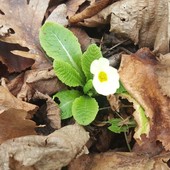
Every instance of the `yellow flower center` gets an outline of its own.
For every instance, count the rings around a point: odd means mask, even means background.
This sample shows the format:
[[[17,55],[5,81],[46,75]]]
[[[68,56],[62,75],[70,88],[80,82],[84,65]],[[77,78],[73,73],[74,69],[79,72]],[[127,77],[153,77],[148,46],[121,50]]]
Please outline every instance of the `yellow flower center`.
[[[105,72],[101,71],[100,73],[99,71],[98,78],[101,83],[107,81],[108,79],[107,74]]]

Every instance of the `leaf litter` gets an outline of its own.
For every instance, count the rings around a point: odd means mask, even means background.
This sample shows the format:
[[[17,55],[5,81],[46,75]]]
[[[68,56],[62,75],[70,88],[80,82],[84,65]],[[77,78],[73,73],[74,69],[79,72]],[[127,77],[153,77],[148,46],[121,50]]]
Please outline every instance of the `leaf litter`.
[[[141,169],[168,169],[168,162],[170,158],[169,152],[170,148],[169,143],[170,139],[168,133],[170,127],[169,112],[169,83],[168,79],[169,75],[169,63],[168,10],[168,1],[164,0],[148,1],[149,0],[142,1],[138,0],[132,1],[106,1],[100,2],[88,1],[79,1],[69,0],[68,2],[60,1],[50,9],[48,9],[50,3],[56,4],[52,1],[42,1],[35,0],[15,2],[10,0],[7,1],[1,0],[0,17],[0,75],[7,78],[5,87],[0,86],[1,93],[0,98],[0,113],[1,131],[0,139],[1,143],[0,148],[0,168],[5,169],[60,169],[70,163],[67,169],[86,169],[83,162],[88,163],[90,169],[120,169],[136,169],[136,165]],[[114,110],[119,111],[122,115],[126,117],[133,114],[134,110],[134,106],[122,110],[122,102],[128,103],[118,96],[108,99],[111,106],[117,109],[110,110],[106,109],[98,117],[92,126],[84,128],[90,132],[90,140],[88,134],[81,126],[75,125],[67,125],[74,122],[72,119],[61,122],[60,115],[57,105],[51,100],[51,95],[66,88],[56,77],[52,69],[51,61],[47,60],[44,53],[40,48],[38,37],[39,30],[49,10],[51,14],[46,19],[58,22],[72,30],[80,41],[82,49],[86,49],[89,44],[95,42],[103,48],[103,53],[107,52],[107,57],[114,58],[119,54],[126,53],[121,56],[121,61],[115,61],[117,68],[120,62],[119,74],[123,84],[134,99],[142,105],[149,120],[150,129],[148,136],[142,135],[141,139],[137,138],[133,139],[135,131],[131,130],[127,135],[129,143],[132,147],[132,153],[124,152],[128,149],[123,149],[122,135],[117,135],[108,131],[105,124],[100,123],[101,119],[104,120],[113,117]],[[53,133],[47,128],[48,137],[42,134],[38,135],[35,129],[45,125],[40,123],[36,125],[34,121],[36,115],[40,109],[46,114],[49,126],[53,128]],[[122,37],[131,39],[132,43],[127,49],[126,42],[123,41],[118,45],[112,48],[115,38],[112,33],[116,33]],[[104,29],[112,40],[107,44],[103,44],[107,38],[102,42]],[[139,47],[149,47],[153,52],[146,48],[142,48],[134,54],[127,55],[128,50],[134,52]],[[87,152],[84,146],[87,145],[90,153],[79,158],[74,159],[82,154]],[[43,100],[47,106],[44,110],[42,104],[36,104]],[[110,23],[110,30],[106,27]],[[113,152],[108,152],[111,148]],[[100,35],[95,37],[96,33]],[[116,151],[125,151],[120,153]],[[59,14],[61,9],[62,15]],[[107,46],[106,50],[103,45]]]

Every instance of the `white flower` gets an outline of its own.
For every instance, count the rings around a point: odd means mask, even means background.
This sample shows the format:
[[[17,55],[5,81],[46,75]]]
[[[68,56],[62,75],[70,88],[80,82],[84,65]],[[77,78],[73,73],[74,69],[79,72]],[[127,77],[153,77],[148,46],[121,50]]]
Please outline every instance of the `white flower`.
[[[106,96],[110,94],[114,94],[119,87],[119,75],[117,71],[118,70],[110,66],[109,65],[109,60],[105,58],[101,58],[97,60],[95,60],[91,63],[90,72],[94,75],[93,80],[93,85],[95,89],[97,92],[98,93],[103,95]]]

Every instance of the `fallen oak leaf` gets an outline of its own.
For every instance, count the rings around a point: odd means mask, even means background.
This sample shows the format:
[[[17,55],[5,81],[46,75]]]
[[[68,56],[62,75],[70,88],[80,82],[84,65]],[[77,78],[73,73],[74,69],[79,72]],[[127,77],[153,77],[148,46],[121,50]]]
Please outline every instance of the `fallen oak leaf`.
[[[150,50],[146,48],[142,48],[144,49],[140,49],[137,53],[130,55],[123,55],[122,58],[120,67],[119,71],[120,77],[120,79],[122,83],[130,95],[137,101],[138,101],[145,111],[146,116],[149,118],[150,125],[151,127],[149,135],[150,141],[155,142],[155,144],[157,140],[160,141],[166,150],[170,150],[169,140],[170,141],[168,129],[169,130],[170,127],[170,119],[169,115],[170,109],[170,100],[168,97],[164,96],[160,89],[160,87],[158,83],[158,78],[156,73],[156,69],[159,65],[159,63],[156,59],[156,58]],[[146,152],[151,152],[147,150]]]
[[[85,131],[82,126],[76,125],[70,125],[64,127],[59,130],[57,130],[51,134],[47,136],[42,136],[34,135],[17,138],[7,141],[0,145],[0,168],[7,170],[14,165],[10,164],[9,158],[13,159],[13,161],[17,161],[18,166],[27,168],[42,169],[49,169],[53,170],[60,169],[65,166],[69,164],[70,161],[80,154],[86,153],[84,147],[89,138],[88,132]],[[13,167],[14,169],[17,167]]]
[[[48,0],[42,2],[38,0],[23,1],[15,1],[9,0],[7,1],[1,0],[1,9],[5,15],[1,15],[1,24],[5,26],[7,24],[9,27],[9,29],[12,29],[14,33],[9,35],[9,36],[2,40],[6,42],[13,43],[17,43],[24,47],[26,46],[27,47],[33,49],[37,49],[36,44],[35,44],[38,39],[38,29],[40,28],[43,17],[43,15],[45,12],[49,2]],[[23,6],[22,7],[22,8],[19,7]],[[16,13],[15,14],[15,15],[12,14]]]
[[[49,65],[47,59],[44,58],[40,49],[40,47],[38,39],[38,31],[41,26],[42,21],[46,10],[48,6],[49,0],[42,1],[36,0],[25,1],[25,0],[20,1],[16,1],[8,0],[7,1],[1,0],[1,9],[4,15],[0,15],[0,21],[3,27],[8,27],[8,30],[12,30],[12,35],[11,32],[8,36],[0,38],[0,40],[6,42],[14,44],[18,44],[23,47],[27,47],[28,49],[27,53],[30,53],[35,55],[36,61],[33,68],[37,67],[37,63],[41,63],[41,67],[43,67],[46,65],[50,66]],[[18,51],[16,50],[20,51],[16,47],[15,52]],[[40,64],[38,64],[39,66],[40,68]]]

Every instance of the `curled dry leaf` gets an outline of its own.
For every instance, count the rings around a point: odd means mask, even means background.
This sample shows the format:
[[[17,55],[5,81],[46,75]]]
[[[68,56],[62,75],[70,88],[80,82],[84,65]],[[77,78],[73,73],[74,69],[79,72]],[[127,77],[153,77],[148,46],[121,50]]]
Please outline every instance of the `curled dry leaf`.
[[[36,126],[34,122],[28,119],[26,119],[27,115],[27,112],[23,110],[13,109],[15,108],[10,108],[7,110],[0,114],[0,144],[5,141],[9,139],[10,139],[23,136],[32,135],[36,134],[35,129]]]
[[[142,48],[144,49],[141,49],[136,53],[132,55],[123,55],[122,58],[120,67],[119,71],[120,77],[120,79],[126,89],[130,94],[133,97],[138,101],[140,105],[144,108],[146,116],[149,118],[151,127],[149,135],[150,141],[152,137],[152,142],[160,141],[166,150],[170,150],[170,139],[169,134],[170,122],[170,118],[169,114],[170,110],[170,100],[168,97],[164,96],[160,89],[160,87],[158,81],[158,77],[156,73],[156,70],[159,65],[159,62],[157,61],[155,56],[146,48]]]
[[[46,100],[47,107],[46,112],[47,110],[47,116],[50,121],[50,124],[52,128],[57,129],[61,128],[61,121],[60,114],[60,110],[57,103],[49,96],[46,94],[41,93],[37,91],[36,92],[33,97],[33,99],[42,99]]]
[[[9,167],[13,167],[13,169],[16,169],[15,165],[20,169],[24,167],[27,168],[33,168],[39,170],[43,169],[58,170],[65,166],[80,153],[82,154],[85,153],[84,147],[89,138],[88,132],[85,131],[82,126],[76,125],[70,125],[62,128],[58,130],[47,136],[27,136],[18,138],[11,140],[9,140],[4,143],[0,145],[0,169],[9,170]],[[13,163],[11,166],[9,159],[10,157],[16,164]]]
[[[168,153],[164,155],[160,155],[156,157],[149,158],[149,156],[147,155],[138,155],[134,153],[118,152],[104,152],[106,153],[84,155],[73,161],[69,166],[68,170],[73,170],[77,169],[86,170],[88,164],[88,170],[100,170],[98,169],[107,170],[133,170],[137,170],[135,169],[142,170],[158,170],[162,169],[167,170],[169,169],[168,164],[166,163],[169,159],[170,155],[170,153]]]
[[[38,91],[45,94],[51,95],[58,91],[65,88],[65,85],[58,80],[54,72],[51,68],[43,68],[45,69],[29,70],[24,73],[26,74],[22,74],[17,77],[7,84],[10,91],[15,95],[17,95],[17,99],[18,98],[25,101],[29,101],[32,97],[34,95],[35,91]]]
[[[79,1],[75,0],[70,0],[66,2],[67,9],[68,9],[67,13],[68,17],[69,18],[75,14],[78,10],[80,5],[81,5],[87,0],[77,0]]]
[[[37,109],[37,106],[29,103],[27,103],[18,99],[14,96],[5,88],[1,86],[0,87],[0,95],[1,93],[0,98],[0,114],[4,112],[4,111],[8,111],[10,109],[14,109],[23,110],[27,112],[32,115],[33,114],[34,114]]]
[[[1,84],[5,87],[7,87],[10,92],[15,96],[17,96],[17,95],[21,89],[24,82],[24,75],[25,73],[24,72],[20,74],[13,79],[9,81],[4,81],[4,86],[2,82]]]
[[[97,26],[103,24],[110,23],[110,31],[117,33],[122,34],[127,37],[134,41],[135,44],[139,44],[139,47],[148,47],[157,51],[166,54],[169,50],[168,25],[168,0],[130,0],[132,1],[127,0],[123,0],[114,3],[107,7],[91,18],[85,19],[83,25],[90,26]]]
[[[69,21],[71,22],[69,23],[76,23],[82,21],[87,18],[94,16],[96,14],[108,5],[112,0],[100,0],[98,1],[97,1],[90,6],[86,8],[86,9],[79,13],[74,15],[75,16],[70,17]]]
[[[36,62],[41,63],[41,68],[45,66],[48,63],[46,59],[42,57],[42,54],[39,47],[38,34],[45,12],[48,6],[49,0],[42,1],[36,0],[24,1],[2,0],[0,0],[1,8],[2,13],[0,13],[0,22],[2,26],[0,27],[5,28],[6,28],[9,35],[5,37],[1,37],[0,40],[6,42],[14,44],[18,44],[23,47],[27,48],[25,56],[24,56],[22,52],[22,57],[26,57],[29,55],[27,54],[32,54],[36,60],[35,67],[38,63]],[[12,49],[13,50],[18,51],[22,51],[24,50],[16,48]],[[11,49],[7,50],[11,52]]]
[[[27,68],[31,67],[34,63],[35,61],[34,59],[36,58],[29,58],[21,57],[21,55],[19,54],[14,55],[11,51],[17,48],[19,50],[24,50],[28,51],[28,49],[26,48],[24,48],[16,44],[10,44],[5,42],[1,42],[0,40],[0,65],[1,65],[5,65],[8,73],[19,72],[26,69]],[[3,70],[2,66],[1,66],[0,73],[1,76],[3,76],[5,75],[1,73],[5,70]]]

